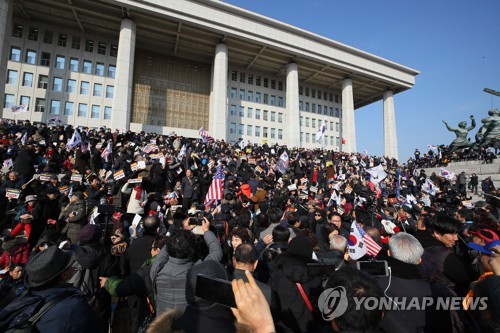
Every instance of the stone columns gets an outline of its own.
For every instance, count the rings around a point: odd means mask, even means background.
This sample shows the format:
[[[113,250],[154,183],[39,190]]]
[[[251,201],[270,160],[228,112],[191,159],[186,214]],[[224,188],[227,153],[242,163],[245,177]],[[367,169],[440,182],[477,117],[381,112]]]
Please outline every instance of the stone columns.
[[[213,138],[228,140],[228,123],[227,88],[228,66],[228,47],[223,43],[216,44],[216,47],[213,67],[212,86],[212,91],[210,99],[209,122],[209,133]]]
[[[398,152],[397,139],[396,124],[394,106],[394,100],[392,91],[385,91],[383,95],[383,104],[384,138],[384,155],[393,158],[398,159]]]
[[[356,142],[355,121],[354,110],[353,97],[352,80],[349,78],[347,78],[342,81],[342,131],[340,140],[345,139],[345,144],[341,146],[341,151],[350,152],[356,152]]]
[[[5,94],[5,86],[7,71],[7,67],[9,52],[9,42],[11,34],[12,28],[12,13],[13,9],[12,0],[0,0],[0,83],[0,116],[3,115],[2,109],[3,110]]]
[[[289,148],[297,147],[301,147],[300,138],[300,122],[299,99],[298,65],[295,63],[290,63],[287,67],[286,92],[286,134],[286,143]]]
[[[116,68],[116,72],[114,90],[114,96],[112,105],[111,128],[116,129],[129,129],[130,125],[132,104],[134,63],[136,38],[136,23],[130,19],[126,18],[121,21]]]

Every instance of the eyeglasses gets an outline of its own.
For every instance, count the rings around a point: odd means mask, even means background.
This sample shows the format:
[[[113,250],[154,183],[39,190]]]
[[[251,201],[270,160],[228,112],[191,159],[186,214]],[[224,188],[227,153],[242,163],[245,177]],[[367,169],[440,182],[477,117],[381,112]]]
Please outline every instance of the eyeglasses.
[[[118,237],[119,238],[123,236],[118,234],[114,234],[109,237]]]
[[[321,214],[315,214],[315,216],[321,216]]]

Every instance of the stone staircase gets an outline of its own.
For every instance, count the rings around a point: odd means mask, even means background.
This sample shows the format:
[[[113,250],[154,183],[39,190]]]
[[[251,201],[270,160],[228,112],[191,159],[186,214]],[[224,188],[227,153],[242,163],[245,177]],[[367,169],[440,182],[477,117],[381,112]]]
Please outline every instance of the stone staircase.
[[[463,171],[464,171],[469,178],[472,173],[476,173],[479,179],[478,193],[479,195],[472,194],[472,202],[475,202],[479,200],[484,200],[483,194],[481,190],[481,183],[485,178],[490,177],[494,184],[497,189],[500,185],[500,158],[496,158],[498,159],[494,159],[492,164],[486,164],[482,161],[471,161],[453,162],[448,164],[444,169],[457,175]],[[434,172],[439,175],[440,173],[440,168],[438,167],[436,168],[428,168],[424,169],[427,175],[430,176]]]

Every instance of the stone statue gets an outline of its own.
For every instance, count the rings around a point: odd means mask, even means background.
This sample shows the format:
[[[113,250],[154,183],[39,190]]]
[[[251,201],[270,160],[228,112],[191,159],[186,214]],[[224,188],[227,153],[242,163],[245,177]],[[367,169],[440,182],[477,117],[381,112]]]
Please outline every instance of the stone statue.
[[[471,126],[466,129],[466,121],[462,121],[458,124],[458,128],[455,129],[450,127],[447,122],[443,120],[443,122],[448,130],[455,133],[456,137],[450,145],[449,148],[449,152],[451,153],[458,150],[472,147],[474,144],[467,139],[468,132],[475,128],[476,125],[474,116],[472,115],[470,116],[471,122]]]
[[[497,109],[491,109],[488,113],[489,116],[481,120],[483,124],[479,129],[475,137],[476,141],[477,148],[486,148],[494,145],[495,140],[500,140],[500,111]]]

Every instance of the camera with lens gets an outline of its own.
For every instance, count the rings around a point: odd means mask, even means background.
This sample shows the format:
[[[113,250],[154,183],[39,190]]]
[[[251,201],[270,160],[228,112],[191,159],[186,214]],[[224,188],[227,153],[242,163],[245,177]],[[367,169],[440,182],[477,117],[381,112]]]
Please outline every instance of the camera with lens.
[[[190,217],[189,220],[189,225],[201,226],[203,222],[203,218],[195,217]]]

